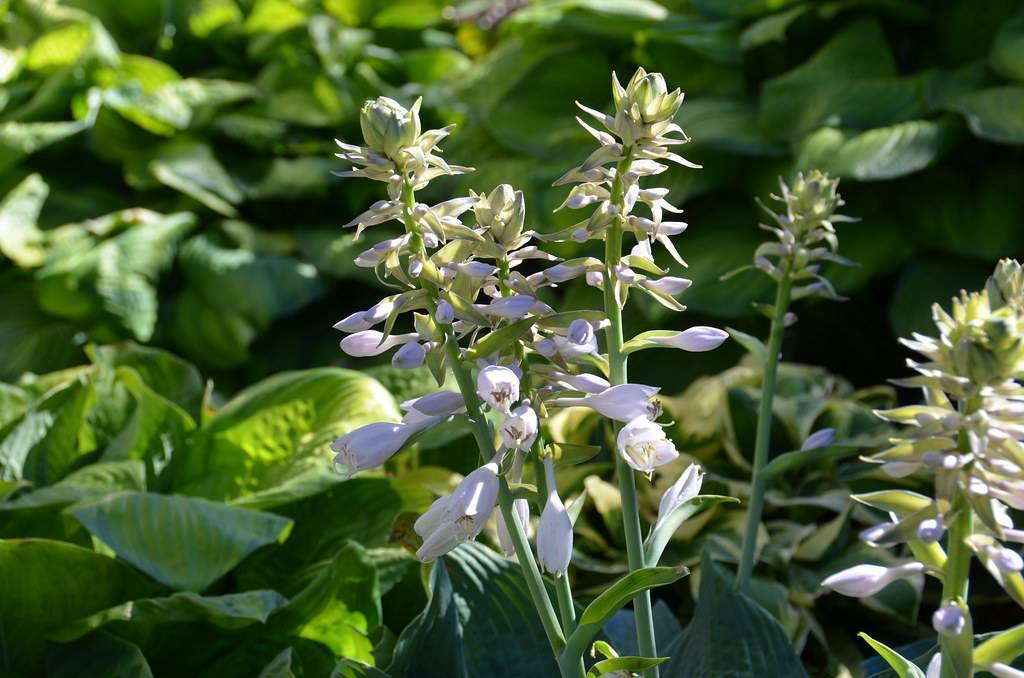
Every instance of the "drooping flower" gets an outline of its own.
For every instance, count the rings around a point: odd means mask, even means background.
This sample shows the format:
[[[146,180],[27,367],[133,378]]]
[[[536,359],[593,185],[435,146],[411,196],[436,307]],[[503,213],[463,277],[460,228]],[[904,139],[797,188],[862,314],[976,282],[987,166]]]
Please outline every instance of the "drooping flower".
[[[557,577],[565,574],[571,561],[573,540],[573,525],[564,505],[557,492],[552,458],[549,456],[544,459],[545,472],[548,488],[548,498],[541,515],[537,533],[537,545],[538,559],[544,569]]]
[[[495,365],[489,365],[481,370],[477,379],[477,393],[481,399],[494,409],[508,414],[512,405],[519,400],[520,381],[516,373],[507,367]]]
[[[713,350],[723,343],[729,337],[728,333],[720,329],[706,326],[695,326],[681,332],[666,336],[651,336],[647,341],[667,347],[680,349],[690,352],[703,352]]]
[[[887,568],[882,566],[871,564],[860,564],[833,574],[822,582],[822,586],[851,597],[869,597],[880,591],[892,582],[898,579],[916,576],[924,571],[924,564],[917,562],[911,562],[899,566]]]
[[[414,410],[426,416],[448,416],[464,408],[464,402],[461,394],[454,391],[442,390],[406,401],[401,404],[402,411],[410,412]]]
[[[500,426],[499,432],[507,448],[526,451],[530,449],[537,437],[539,426],[537,414],[527,401],[513,409],[510,414]]]
[[[464,542],[474,539],[483,528],[494,509],[499,489],[498,470],[498,455],[493,460],[475,470],[465,477],[451,494],[437,499],[426,512],[415,521],[413,530],[425,540],[415,555],[423,561],[433,560],[449,552]]]
[[[340,473],[349,478],[361,471],[380,466],[403,447],[412,435],[439,422],[443,417],[420,417],[413,420],[400,423],[384,422],[375,422],[354,430],[332,442],[330,447],[336,454],[334,461]]]
[[[390,335],[385,338],[383,333],[375,330],[363,330],[349,335],[340,342],[341,349],[347,354],[353,357],[367,357],[379,355],[397,346],[419,340],[421,336],[417,333]]]
[[[645,473],[652,473],[654,469],[667,463],[678,457],[678,452],[673,444],[665,435],[663,428],[649,419],[645,414],[633,419],[622,428],[617,437],[617,447],[620,454],[633,469]]]
[[[496,525],[499,542],[502,551],[506,557],[512,557],[515,553],[515,548],[509,530],[508,526],[505,521],[503,513],[499,511],[496,515]],[[529,502],[525,499],[517,499],[513,501],[513,511],[516,515],[519,522],[525,532],[529,527]]]
[[[392,358],[392,365],[397,368],[402,369],[414,369],[420,366],[424,363],[426,356],[426,350],[423,344],[416,342],[411,342],[403,345],[396,351]]]
[[[591,408],[608,418],[623,422],[629,422],[639,417],[652,418],[660,414],[660,407],[651,400],[661,390],[655,387],[638,384],[623,384],[610,387],[599,393],[580,397],[557,398],[547,404],[553,407],[574,407],[578,406]]]

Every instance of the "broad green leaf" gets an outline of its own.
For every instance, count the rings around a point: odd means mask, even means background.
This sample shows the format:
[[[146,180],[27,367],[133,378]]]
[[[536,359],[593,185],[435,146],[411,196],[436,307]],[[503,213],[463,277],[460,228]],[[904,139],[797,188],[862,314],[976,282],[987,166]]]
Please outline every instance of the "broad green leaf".
[[[198,498],[134,492],[123,492],[73,506],[66,511],[80,522],[95,536],[120,556],[157,580],[175,589],[197,591],[205,589],[243,560],[249,554],[262,546],[285,541],[292,527],[292,521],[271,514],[227,506]]]
[[[9,121],[0,123],[0,172],[5,171],[19,163],[23,158],[51,145],[75,135],[87,129],[93,124],[99,103],[98,91],[95,96],[89,95],[89,113],[80,120],[72,122],[17,122]]]
[[[114,559],[67,543],[44,540],[0,540],[0,571],[5,572],[0,582],[0,609],[18,612],[13,618],[8,612],[0,617],[5,650],[0,656],[3,669],[13,675],[31,675],[41,670],[45,638],[69,621],[154,592],[155,586],[130,568]]]
[[[293,313],[323,295],[326,289],[313,266],[290,257],[263,255],[240,249],[230,249],[217,244],[208,236],[202,235],[188,241],[182,248],[180,264],[191,287],[212,305],[224,312],[241,315],[255,328],[264,329],[274,320]]]
[[[112,368],[129,367],[136,373],[148,387],[164,398],[176,404],[188,413],[193,419],[198,420],[205,387],[204,381],[198,370],[192,365],[178,356],[163,350],[130,342],[90,347],[87,351],[93,363],[99,366]]]
[[[259,329],[239,313],[214,306],[197,291],[188,289],[171,301],[168,314],[170,327],[169,331],[171,339],[176,348],[200,364],[221,369],[236,367],[249,359],[249,346],[255,339]]]
[[[80,457],[90,451],[80,448],[79,432],[94,398],[92,382],[84,378],[79,378],[52,392],[31,407],[4,431],[4,436],[0,443],[0,476],[4,479],[24,479],[41,486],[56,482],[72,470]]]
[[[167,470],[166,479],[175,492],[217,499],[233,499],[255,495],[264,492],[273,493],[283,482],[307,472],[309,468],[330,469],[334,453],[328,448],[334,439],[360,426],[376,421],[397,420],[399,413],[392,397],[377,381],[356,372],[334,368],[321,368],[279,374],[243,390],[196,432],[192,445],[176,454]],[[300,493],[289,497],[276,496],[275,502],[295,501],[305,495]]]
[[[882,656],[885,660],[893,669],[900,678],[925,678],[924,672],[915,664],[901,655],[891,648],[873,639],[865,633],[861,632],[858,635]]]
[[[817,168],[839,177],[865,181],[891,179],[918,171],[935,162],[951,147],[954,133],[947,123],[915,120],[858,133],[848,132],[830,127],[824,127],[808,135],[799,146],[797,164],[802,169]]]
[[[971,131],[979,137],[996,143],[1017,145],[1024,144],[1024,86],[1005,86],[979,90],[960,97],[952,104],[952,108],[963,114]]]
[[[121,678],[152,678],[153,674],[146,660],[138,646],[121,638],[105,633],[99,632],[66,644],[62,643],[51,644],[47,647],[46,658],[46,677],[51,678],[78,678],[82,676],[99,675]]]
[[[389,675],[380,670],[357,660],[349,659],[344,659],[337,665],[331,673],[329,678],[389,678]]]
[[[745,595],[735,591],[734,577],[714,564],[706,549],[700,572],[700,588],[698,600],[691,622],[672,645],[659,650],[672,658],[660,668],[663,678],[676,678],[732,674],[739,675],[803,676],[807,675],[785,631],[774,617]]]
[[[217,213],[231,217],[238,213],[234,206],[243,201],[243,194],[237,183],[218,160],[208,145],[198,142],[184,140],[173,142],[159,150],[148,165],[148,170],[160,182],[191,197]]]
[[[388,675],[398,678],[415,676],[419,678],[473,678],[484,675],[502,678],[531,674],[540,676],[557,675],[555,662],[518,566],[477,543],[467,543],[437,561],[432,570],[430,600],[426,608],[402,633],[398,640],[393,663],[387,669]],[[425,664],[423,657],[431,657]]]
[[[377,570],[364,548],[355,542],[348,541],[333,559],[311,569],[312,579],[282,608],[276,611],[271,622],[272,626],[286,628],[296,635],[321,643],[330,648],[335,655],[369,662],[373,661],[373,644],[367,636],[381,625],[380,585]]]
[[[21,493],[14,499],[0,502],[0,513],[20,510],[62,507],[89,498],[123,490],[145,490],[145,467],[139,459],[94,463],[72,472],[54,484],[25,493]]]
[[[287,604],[288,600],[278,592],[269,590],[258,590],[214,596],[201,596],[192,592],[179,592],[166,597],[137,599],[76,620],[52,635],[53,639],[64,643],[81,637],[108,624],[114,623],[123,628],[122,624],[137,625],[140,630],[167,623],[184,623],[200,621],[219,628],[235,629],[266,622],[274,612]]]
[[[994,40],[989,57],[989,62],[993,69],[1010,79],[1020,82],[1024,81],[1024,12],[1021,12],[1001,27]]]
[[[292,648],[289,647],[283,650],[269,663],[260,671],[258,678],[294,678],[294,674],[292,671]]]
[[[32,267],[40,265],[44,258],[44,233],[38,229],[37,222],[41,210],[49,192],[49,187],[39,174],[31,174],[8,193],[0,204],[0,252],[20,267]]]

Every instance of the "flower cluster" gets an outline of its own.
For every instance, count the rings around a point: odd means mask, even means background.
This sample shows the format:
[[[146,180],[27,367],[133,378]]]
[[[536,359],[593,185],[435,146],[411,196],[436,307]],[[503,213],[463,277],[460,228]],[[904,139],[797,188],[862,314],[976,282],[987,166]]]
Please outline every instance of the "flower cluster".
[[[829,577],[823,584],[847,595],[870,596],[893,579],[925,571],[944,580],[943,601],[932,620],[941,639],[969,633],[970,621],[966,598],[966,566],[973,552],[1010,596],[1024,607],[1024,558],[1006,543],[1024,543],[1024,530],[1016,529],[1008,509],[1024,509],[1024,340],[1024,276],[1017,261],[1002,261],[984,290],[954,297],[949,314],[937,304],[932,309],[938,337],[917,334],[902,343],[924,356],[925,361],[907,360],[917,375],[897,383],[922,389],[925,403],[877,412],[880,417],[909,427],[888,448],[870,457],[890,476],[901,477],[925,472],[934,479],[933,498],[897,490],[860,496],[859,501],[890,511],[892,519],[866,530],[861,537],[872,545],[889,546],[907,543],[918,560],[892,569],[862,565]],[[938,544],[948,534],[946,554]]]
[[[356,264],[374,269],[397,290],[370,308],[349,315],[334,326],[346,335],[341,350],[356,358],[393,352],[392,365],[406,370],[426,364],[442,385],[449,370],[458,378],[461,392],[441,391],[403,404],[403,421],[370,424],[338,439],[332,445],[339,470],[348,475],[380,466],[423,433],[450,417],[468,417],[482,433],[479,438],[484,464],[464,479],[453,493],[438,500],[414,525],[424,542],[417,555],[428,561],[477,536],[495,509],[500,479],[521,483],[524,457],[532,453],[544,460],[546,491],[537,539],[541,564],[552,573],[565,572],[571,552],[572,526],[554,483],[552,454],[538,438],[541,415],[554,408],[582,406],[625,424],[618,437],[617,449],[632,468],[648,473],[678,455],[658,424],[657,388],[633,384],[612,385],[607,378],[608,357],[600,355],[596,331],[608,323],[600,311],[558,313],[540,298],[543,291],[582,275],[598,288],[612,280],[624,303],[627,289],[638,287],[671,308],[682,308],[674,298],[690,281],[669,276],[653,260],[650,244],[657,239],[679,258],[668,237],[685,229],[685,223],[661,221],[665,211],[678,212],[665,199],[666,189],[640,187],[639,178],[666,170],[660,160],[688,163],[665,148],[678,141],[665,136],[680,129],[670,120],[683,100],[680,91],[668,93],[660,75],[638,71],[625,89],[614,79],[615,116],[590,111],[616,136],[587,127],[603,146],[563,180],[580,182],[565,203],[572,208],[602,202],[594,217],[579,227],[590,237],[600,237],[612,221],[627,225],[639,241],[633,252],[611,268],[594,256],[564,261],[531,244],[537,234],[527,229],[524,195],[508,185],[431,205],[417,202],[414,194],[437,176],[471,171],[443,161],[438,145],[452,128],[422,131],[418,103],[408,110],[385,96],[367,103],[360,114],[365,146],[339,143],[342,157],[356,166],[340,175],[365,177],[386,183],[389,199],[378,201],[348,224],[360,235],[368,228],[396,220],[404,226],[402,235],[382,240],[358,256]],[[653,332],[637,337],[628,351],[657,346],[704,352],[720,344],[727,335],[716,328],[699,327],[680,332]],[[528,522],[528,501],[516,498],[510,515],[499,514],[498,533],[507,554],[513,552],[507,519]],[[496,432],[479,409],[483,405],[497,413]],[[630,214],[637,202],[648,205],[650,218]],[[406,332],[395,331],[405,314],[412,315]],[[606,163],[625,163],[621,177]],[[528,274],[520,270],[526,265],[548,267]]]
[[[787,278],[795,284],[789,295],[792,300],[813,296],[840,299],[830,282],[820,274],[821,262],[831,262],[849,266],[854,263],[836,254],[839,245],[834,224],[857,220],[835,212],[845,204],[838,192],[839,180],[814,169],[806,175],[798,174],[791,187],[780,178],[780,195],[770,196],[776,201],[782,203],[783,210],[777,212],[764,204],[760,203],[775,224],[760,226],[775,236],[776,241],[763,243],[755,252],[753,266],[779,282]]]

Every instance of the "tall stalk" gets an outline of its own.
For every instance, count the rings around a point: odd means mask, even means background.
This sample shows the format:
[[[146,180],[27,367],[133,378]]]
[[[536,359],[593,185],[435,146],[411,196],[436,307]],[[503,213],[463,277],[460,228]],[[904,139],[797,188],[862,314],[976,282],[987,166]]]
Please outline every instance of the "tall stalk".
[[[788,308],[792,286],[791,266],[788,262],[783,269],[781,279],[778,283],[768,343],[763,366],[763,376],[756,431],[751,490],[736,585],[739,591],[748,594],[755,556],[758,529],[763,511],[765,484],[762,473],[767,461],[767,455],[771,437],[775,385],[785,326],[785,318]]]
[[[606,333],[610,383],[614,386],[627,383],[627,356],[622,352],[623,338],[623,327],[621,310],[615,291],[618,284],[613,272],[621,260],[623,232],[621,219],[617,216],[609,226],[606,238],[604,284],[604,310],[609,322]],[[640,521],[634,471],[620,454],[613,453],[616,463],[616,474],[622,502],[622,513],[628,563],[631,572],[646,567]],[[650,593],[645,590],[633,598],[638,647],[642,656],[658,657],[654,631],[653,616]],[[618,164],[610,199],[620,214],[624,211],[624,202],[622,176],[630,169],[632,154],[628,148],[624,157]],[[645,671],[646,678],[658,678],[660,671],[655,667]],[[623,424],[614,421],[614,431],[617,435]]]
[[[513,497],[505,478],[500,477],[498,505],[506,524],[521,569],[529,591],[554,654],[558,656],[565,644],[565,639],[559,621],[544,584],[523,527],[513,508]],[[455,378],[466,407],[467,413],[473,425],[473,433],[483,460],[489,459],[495,455],[494,434],[481,409],[481,404],[469,372],[464,366],[457,341],[451,328],[444,327],[447,362]],[[423,255],[423,245],[412,211],[416,203],[414,190],[406,179],[402,186],[403,221],[408,232],[412,234],[415,242],[414,246]],[[428,308],[433,316],[437,306],[436,289],[421,276],[420,281],[421,287],[428,292]],[[564,678],[574,677],[583,674],[567,673],[563,670]]]

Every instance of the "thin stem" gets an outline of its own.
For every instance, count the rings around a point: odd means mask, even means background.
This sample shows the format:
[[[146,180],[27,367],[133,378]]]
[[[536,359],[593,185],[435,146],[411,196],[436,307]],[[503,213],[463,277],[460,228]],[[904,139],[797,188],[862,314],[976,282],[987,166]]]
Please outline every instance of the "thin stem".
[[[964,607],[966,612],[969,587],[969,572],[973,552],[965,541],[973,532],[974,515],[973,510],[959,486],[956,486],[952,508],[955,517],[949,526],[947,547],[948,553],[943,575],[942,605],[952,601],[959,601]],[[942,652],[941,678],[960,678],[960,673],[954,659],[966,652],[970,658],[963,663],[973,665],[973,643],[958,642],[958,637],[940,634],[939,639]],[[961,412],[965,417],[981,407],[980,397],[961,402]],[[957,450],[964,452],[970,449],[969,441],[965,432],[961,432]],[[969,624],[963,633],[969,633],[971,629]]]
[[[513,496],[505,478],[500,477],[498,505],[507,527],[521,569],[533,602],[554,654],[558,656],[565,643],[558,619],[540,574],[524,529],[513,509]],[[480,402],[470,373],[463,364],[457,340],[451,327],[443,327],[447,362],[457,382],[473,427],[473,433],[482,457],[487,460],[496,454],[492,429],[482,414]],[[403,220],[408,231],[412,234],[414,247],[424,257],[423,245],[412,211],[415,205],[414,191],[408,181],[404,181],[402,193],[403,205]],[[428,307],[432,315],[436,310],[436,289],[421,277],[421,287],[428,292]],[[565,678],[576,675],[570,672]]]
[[[608,227],[606,238],[604,285],[604,309],[609,322],[606,332],[610,382],[612,386],[627,383],[627,357],[622,353],[623,329],[621,308],[616,295],[618,284],[614,271],[621,261],[623,231],[622,222],[624,207],[622,176],[629,171],[632,160],[632,151],[627,149],[625,157],[618,164],[611,191],[611,203],[620,211]],[[634,472],[621,455],[613,452],[616,463],[616,474],[622,502],[622,514],[628,561],[630,572],[646,567],[643,547]],[[650,591],[642,591],[633,600],[635,624],[639,650],[643,656],[658,657],[655,636]],[[644,671],[645,678],[658,678],[659,672],[656,667]],[[615,421],[614,430],[616,437],[621,427],[621,423]]]
[[[736,584],[738,590],[744,593],[749,592],[758,532],[763,510],[765,486],[762,472],[766,463],[771,434],[775,385],[785,324],[785,316],[788,308],[792,283],[791,275],[792,267],[791,262],[787,261],[778,284],[768,344],[766,352],[756,434],[750,499]]]

